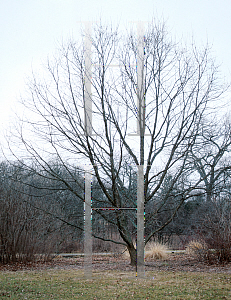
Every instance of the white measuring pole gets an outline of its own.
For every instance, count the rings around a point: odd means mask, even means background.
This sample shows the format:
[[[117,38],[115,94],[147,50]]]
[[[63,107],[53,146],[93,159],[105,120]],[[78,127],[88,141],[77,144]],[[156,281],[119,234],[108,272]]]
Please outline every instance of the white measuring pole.
[[[92,65],[91,59],[92,53],[91,48],[92,44],[91,35],[91,22],[86,22],[85,25],[85,41],[84,45],[85,47],[84,52],[85,66],[84,87],[84,119],[85,131],[85,135],[88,136],[92,135],[92,102],[91,83],[92,73],[91,69]]]
[[[91,203],[92,205],[91,196],[91,167],[89,166],[85,166],[85,192],[84,213],[84,274],[87,279],[91,279],[92,277],[92,223],[92,212]]]
[[[144,134],[145,126],[144,127],[145,112],[145,108],[144,89],[144,48],[145,44],[144,37],[144,26],[143,22],[137,22],[137,135]]]
[[[145,110],[144,87],[144,45],[145,47],[144,40],[144,27],[143,22],[138,22],[137,25],[137,135],[144,135],[145,131]],[[137,176],[137,277],[144,277],[145,273],[144,258],[144,165],[137,165]]]
[[[144,277],[145,273],[144,258],[144,172],[144,166],[142,165],[138,165],[137,168],[137,220],[137,277],[141,277],[140,278]]]
[[[84,53],[85,65],[84,88],[84,130],[85,136],[92,136],[92,102],[91,83],[92,73],[91,69],[92,65],[91,59],[92,55],[91,46],[92,46],[91,33],[91,22],[85,22],[85,37],[84,48],[85,46]],[[91,202],[92,204],[91,197],[91,167],[86,165],[85,170],[85,187],[84,218],[84,274],[87,279],[92,279],[92,215]]]

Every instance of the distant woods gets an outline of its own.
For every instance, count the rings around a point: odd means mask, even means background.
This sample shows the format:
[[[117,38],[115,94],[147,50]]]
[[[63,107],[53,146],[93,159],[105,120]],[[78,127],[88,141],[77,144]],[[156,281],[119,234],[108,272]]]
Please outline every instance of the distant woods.
[[[67,179],[70,186],[75,186],[78,181],[78,193],[82,195],[81,199],[63,183],[43,172],[43,177],[40,173],[33,172],[21,164],[11,164],[3,161],[0,165],[0,263],[6,263],[20,261],[29,261],[40,258],[45,259],[51,259],[53,255],[62,252],[83,252],[84,207],[83,203],[84,195],[84,171],[73,167],[73,174],[67,174],[63,167],[54,162],[52,167],[59,168],[59,173]],[[209,200],[206,191],[206,184],[201,184],[200,188],[179,209],[170,223],[154,235],[153,239],[162,243],[166,243],[170,246],[184,248],[190,240],[203,236],[211,240],[211,233],[218,230],[220,240],[224,234],[226,245],[231,237],[227,235],[230,229],[230,204],[231,182],[229,172],[225,169],[225,173],[219,176],[223,179],[218,181],[211,192],[209,190]],[[117,249],[115,244],[102,240],[121,241],[116,226],[105,220],[109,219],[112,221],[116,219],[115,212],[93,211],[93,235],[101,238],[94,240],[94,251],[121,251],[122,247]],[[156,211],[157,205],[165,199],[167,187],[172,182],[169,174],[163,187],[157,197],[147,206],[145,211],[148,221],[145,225],[145,234],[147,235],[154,230],[164,224],[171,214],[171,202],[177,201],[178,190],[177,185],[168,196],[170,201],[167,206],[163,204],[161,211]],[[104,200],[103,192],[93,177],[92,188],[92,207],[104,207],[108,205]],[[133,216],[135,220],[135,213],[126,211],[128,227],[134,234],[135,239],[136,224],[130,221]],[[135,174],[130,176],[133,183],[129,187],[129,194],[134,196],[134,202],[136,193]],[[210,223],[210,231],[205,228]]]

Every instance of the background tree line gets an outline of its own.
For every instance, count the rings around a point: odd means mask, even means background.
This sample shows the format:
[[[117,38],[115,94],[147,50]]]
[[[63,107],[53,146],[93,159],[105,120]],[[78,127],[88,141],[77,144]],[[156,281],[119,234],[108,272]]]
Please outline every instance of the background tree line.
[[[3,161],[0,165],[0,256],[2,264],[11,261],[35,259],[35,254],[43,254],[47,259],[52,254],[62,252],[83,251],[84,201],[84,170],[77,167],[72,167],[72,173],[67,173],[66,169],[55,161],[49,162],[49,166],[56,172],[54,177],[50,173],[33,166],[33,172],[22,164]],[[145,227],[145,236],[152,232],[157,231],[153,238],[159,242],[171,244],[177,236],[180,242],[181,247],[185,245],[202,230],[206,218],[213,222],[219,223],[221,218],[225,222],[219,230],[219,236],[225,231],[225,227],[230,227],[230,198],[231,186],[229,160],[229,141],[226,131],[216,137],[214,130],[213,132],[214,140],[210,138],[211,146],[207,152],[202,146],[204,156],[200,159],[200,169],[197,164],[200,151],[197,152],[197,159],[193,153],[189,160],[191,164],[189,168],[190,174],[194,172],[203,177],[199,186],[192,193],[190,198],[184,202],[172,218],[172,214],[179,196],[182,192],[180,182],[172,186],[173,176],[169,173],[156,197],[145,207],[146,220]],[[92,223],[94,236],[106,241],[111,241],[111,244],[94,240],[94,251],[118,251],[113,242],[123,242],[118,234],[118,230],[114,224],[116,216],[114,211],[93,211]],[[125,178],[129,179],[125,190],[121,190],[124,198],[132,201],[132,205],[136,206],[137,178],[137,171],[126,163],[123,169]],[[93,177],[92,186],[92,208],[108,206],[104,193],[97,182]],[[136,237],[136,211],[126,211],[127,226],[132,234],[133,242]],[[213,181],[212,188],[208,189],[207,184],[212,175]],[[211,164],[207,163],[208,159],[214,163],[213,175],[210,170]],[[65,183],[61,182],[60,178],[65,178]],[[206,235],[212,234],[208,229]],[[189,178],[185,178],[189,186]],[[202,171],[208,169],[208,174]],[[165,200],[167,192],[168,201]],[[169,217],[173,219],[168,223]],[[208,143],[207,137],[204,142]],[[215,144],[212,152],[211,147]]]

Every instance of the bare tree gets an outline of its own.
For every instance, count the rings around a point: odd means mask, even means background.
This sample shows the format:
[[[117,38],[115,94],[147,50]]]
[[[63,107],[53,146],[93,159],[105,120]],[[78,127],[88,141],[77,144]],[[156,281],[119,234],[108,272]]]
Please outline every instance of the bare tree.
[[[92,44],[92,68],[90,74],[86,68],[84,57],[84,43],[70,42],[60,48],[60,55],[48,61],[46,78],[40,79],[34,74],[29,84],[29,96],[23,98],[24,107],[29,110],[19,131],[19,138],[24,149],[24,164],[30,158],[35,161],[52,177],[65,183],[68,188],[75,193],[73,187],[48,164],[49,157],[55,156],[71,175],[71,164],[79,165],[85,163],[91,164],[94,177],[103,193],[103,197],[93,199],[99,207],[136,208],[136,186],[133,179],[137,176],[136,166],[144,165],[144,191],[146,207],[156,207],[146,220],[146,226],[151,226],[158,212],[168,206],[168,202],[171,201],[171,212],[165,223],[153,228],[146,237],[146,243],[159,231],[169,224],[184,201],[189,197],[192,190],[197,186],[198,182],[184,181],[185,176],[188,176],[188,157],[201,126],[201,120],[209,108],[210,101],[218,100],[223,91],[217,84],[216,68],[209,56],[208,48],[197,51],[195,46],[188,50],[172,42],[162,24],[152,24],[142,38],[143,47],[141,52],[137,50],[138,39],[133,31],[128,34],[121,33],[117,30],[100,25],[96,26],[91,38]],[[136,251],[132,239],[136,227],[134,211],[116,210],[112,217],[105,211],[98,212],[106,221],[116,227],[122,239],[119,243],[128,247],[132,265],[136,264]],[[84,119],[84,102],[86,98],[86,76],[91,76],[92,96],[92,132],[86,134]],[[161,188],[168,173],[173,174],[164,197],[159,202],[156,196]],[[142,62],[141,79],[137,76],[137,59]],[[176,185],[180,185],[174,198],[169,196]],[[142,83],[140,90],[138,82],[140,79]],[[90,115],[86,116],[91,121]]]
[[[230,159],[231,141],[231,137],[230,124],[229,118],[225,118],[220,116],[218,120],[214,119],[208,121],[204,120],[198,133],[195,144],[193,146],[190,153],[190,158],[203,183],[201,187],[204,192],[206,196],[206,200],[209,204],[213,196],[225,190],[225,183],[228,179],[230,175],[231,164]]]

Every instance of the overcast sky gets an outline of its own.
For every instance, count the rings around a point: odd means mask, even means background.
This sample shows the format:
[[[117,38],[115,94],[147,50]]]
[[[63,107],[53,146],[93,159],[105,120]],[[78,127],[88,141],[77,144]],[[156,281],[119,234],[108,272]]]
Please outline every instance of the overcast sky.
[[[7,128],[10,117],[20,95],[24,93],[25,81],[26,77],[30,75],[32,69],[39,72],[39,65],[46,60],[47,56],[52,54],[58,46],[59,42],[71,36],[78,37],[82,21],[97,21],[100,17],[104,21],[119,23],[126,26],[136,21],[149,21],[156,16],[166,21],[172,36],[189,40],[193,37],[198,46],[208,41],[213,47],[213,55],[217,58],[217,62],[222,64],[221,69],[227,80],[231,82],[231,57],[230,53],[231,45],[231,0],[130,0],[53,0],[0,0],[0,105],[0,120],[1,128]]]

